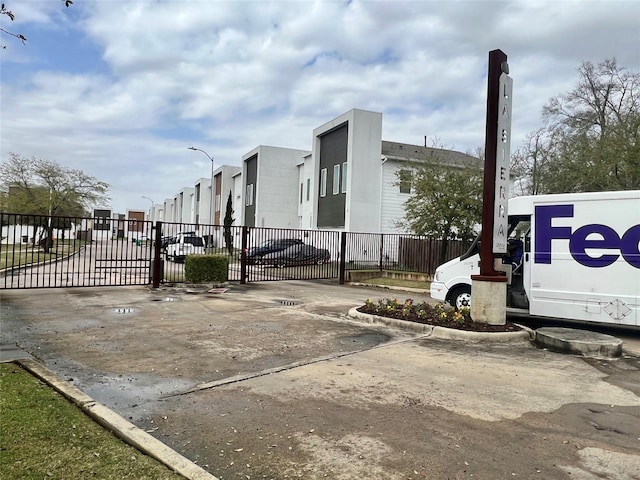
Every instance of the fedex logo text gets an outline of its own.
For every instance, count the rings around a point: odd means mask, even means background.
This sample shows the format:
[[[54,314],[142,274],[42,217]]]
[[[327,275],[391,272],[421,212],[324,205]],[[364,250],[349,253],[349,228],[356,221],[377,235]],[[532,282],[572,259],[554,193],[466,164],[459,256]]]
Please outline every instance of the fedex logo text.
[[[569,240],[569,253],[579,263],[587,267],[597,268],[611,265],[622,255],[623,259],[631,266],[640,269],[640,224],[632,226],[620,236],[612,227],[601,224],[589,224],[579,227],[574,232],[570,226],[551,226],[554,218],[572,218],[574,214],[574,205],[563,205],[535,206],[535,219],[536,225],[534,262],[538,264],[552,264],[552,240]],[[587,249],[598,249],[598,253],[587,253]],[[604,254],[602,250],[608,251]]]

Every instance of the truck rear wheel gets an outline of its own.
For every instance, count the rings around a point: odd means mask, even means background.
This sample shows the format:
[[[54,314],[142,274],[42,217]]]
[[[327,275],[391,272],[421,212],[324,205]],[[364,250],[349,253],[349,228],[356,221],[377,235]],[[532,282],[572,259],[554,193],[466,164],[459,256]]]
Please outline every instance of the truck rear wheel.
[[[458,310],[462,308],[471,308],[471,290],[470,286],[464,285],[456,288],[452,291],[449,302],[451,306]]]

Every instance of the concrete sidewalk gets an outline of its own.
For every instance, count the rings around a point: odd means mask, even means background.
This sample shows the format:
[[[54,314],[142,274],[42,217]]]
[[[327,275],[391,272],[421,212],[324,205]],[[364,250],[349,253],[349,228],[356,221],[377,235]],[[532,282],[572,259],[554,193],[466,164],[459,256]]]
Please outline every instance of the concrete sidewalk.
[[[38,291],[37,297],[21,292],[2,292],[2,342],[17,342],[57,376],[139,428],[152,431],[154,438],[217,478],[337,478],[488,478],[590,478],[633,479],[640,466],[640,365],[636,356],[625,351],[620,359],[584,358],[536,349],[528,340],[514,343],[482,343],[436,338],[428,333],[409,332],[390,325],[366,324],[347,315],[348,310],[370,298],[390,297],[389,292],[314,282],[284,282],[232,287],[225,294],[193,295],[170,289],[152,292],[139,288]],[[396,297],[422,299],[413,294]]]

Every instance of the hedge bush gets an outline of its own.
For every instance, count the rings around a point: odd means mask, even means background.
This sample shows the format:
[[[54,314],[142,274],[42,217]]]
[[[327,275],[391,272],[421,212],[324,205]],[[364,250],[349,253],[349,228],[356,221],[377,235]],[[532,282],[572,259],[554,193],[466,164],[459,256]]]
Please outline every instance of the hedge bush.
[[[223,255],[205,255],[199,254],[197,255],[187,255],[185,261],[185,280],[190,283],[219,282],[226,282],[228,273],[228,258]]]

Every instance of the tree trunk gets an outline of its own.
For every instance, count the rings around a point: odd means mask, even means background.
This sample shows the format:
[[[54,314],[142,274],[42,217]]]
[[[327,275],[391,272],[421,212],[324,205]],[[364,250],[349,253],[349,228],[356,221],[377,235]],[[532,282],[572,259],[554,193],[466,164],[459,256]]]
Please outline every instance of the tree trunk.
[[[446,237],[442,239],[439,265],[441,265],[446,262],[448,253],[449,241],[450,240]]]

